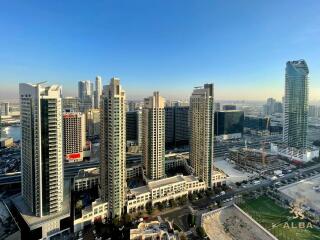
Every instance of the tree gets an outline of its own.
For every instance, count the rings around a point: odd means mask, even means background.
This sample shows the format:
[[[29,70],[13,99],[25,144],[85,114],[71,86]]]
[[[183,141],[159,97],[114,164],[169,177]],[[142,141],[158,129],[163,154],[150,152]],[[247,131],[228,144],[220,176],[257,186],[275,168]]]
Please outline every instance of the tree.
[[[218,194],[223,190],[219,187],[218,187],[214,188],[215,195],[216,194]]]
[[[207,197],[211,197],[213,194],[212,190],[208,189],[207,188],[206,192],[205,192]]]
[[[175,206],[176,208],[177,204],[175,200],[174,199],[170,199],[169,202],[170,206],[174,208]]]
[[[188,197],[190,201],[194,201],[196,198],[196,193],[192,193],[188,195]]]
[[[187,238],[186,234],[182,232],[183,233],[180,233],[179,239],[182,240],[187,240]]]
[[[115,227],[119,227],[120,225],[120,220],[118,216],[115,216],[112,220],[112,222]]]
[[[227,185],[225,184],[223,185],[222,186],[222,190],[225,191],[228,189]]]
[[[164,208],[164,204],[160,202],[157,204],[157,206],[159,211],[162,211]]]
[[[195,218],[190,212],[188,215],[188,221],[189,227],[191,227],[195,225]]]
[[[184,196],[179,199],[179,205],[183,206],[184,205],[187,203],[187,198],[185,194]]]
[[[151,202],[149,202],[146,204],[146,208],[147,212],[149,215],[152,214],[153,210],[153,207]]]
[[[203,228],[204,227],[199,226],[201,227],[197,227],[196,230],[198,235],[202,238],[206,237],[206,234]]]
[[[130,215],[127,213],[125,213],[122,218],[124,226],[125,225],[126,225],[132,222],[132,218],[131,215]]]

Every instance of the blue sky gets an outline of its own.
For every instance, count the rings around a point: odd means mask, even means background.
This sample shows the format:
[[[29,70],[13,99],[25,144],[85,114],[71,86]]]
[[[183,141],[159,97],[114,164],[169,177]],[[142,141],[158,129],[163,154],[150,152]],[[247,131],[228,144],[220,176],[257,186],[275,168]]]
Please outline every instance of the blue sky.
[[[287,60],[306,59],[310,69],[310,85],[311,99],[320,101],[320,0],[271,0],[267,1],[251,0],[180,0],[76,1],[72,0],[42,1],[27,1],[1,0],[0,5],[0,99],[18,97],[18,82],[36,82],[45,80],[52,84],[63,84],[64,95],[76,95],[77,82],[81,80],[94,79],[96,75],[102,75],[105,85],[112,76],[120,77],[129,99],[141,98],[150,95],[155,89],[168,99],[187,98],[195,87],[207,82],[214,82],[216,99],[261,100],[271,96],[280,99],[283,94],[284,84],[284,68]]]

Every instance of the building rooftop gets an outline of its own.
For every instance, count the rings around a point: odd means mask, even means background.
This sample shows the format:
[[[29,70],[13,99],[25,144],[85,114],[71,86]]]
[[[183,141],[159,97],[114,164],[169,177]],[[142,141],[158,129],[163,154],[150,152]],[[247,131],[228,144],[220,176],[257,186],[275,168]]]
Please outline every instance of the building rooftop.
[[[149,191],[149,189],[147,185],[139,187],[131,189],[130,188],[130,192],[133,194],[138,195],[146,193],[150,192]]]
[[[78,175],[75,176],[75,180],[78,179],[90,177],[94,177],[99,176],[100,172],[100,169],[95,167],[96,168],[92,168],[79,170]]]
[[[184,179],[182,175],[177,175],[175,176],[158,180],[152,181],[149,182],[148,185],[150,189],[152,189],[162,187],[170,184],[174,184],[175,183],[184,181]]]
[[[177,175],[168,178],[164,178],[159,180],[150,181],[147,185],[131,189],[130,188],[130,193],[135,194],[133,195],[138,195],[146,193],[152,191],[152,189],[163,187],[168,185],[177,183],[182,182],[189,182],[198,181],[198,178],[192,175],[186,175],[188,176],[181,175]]]

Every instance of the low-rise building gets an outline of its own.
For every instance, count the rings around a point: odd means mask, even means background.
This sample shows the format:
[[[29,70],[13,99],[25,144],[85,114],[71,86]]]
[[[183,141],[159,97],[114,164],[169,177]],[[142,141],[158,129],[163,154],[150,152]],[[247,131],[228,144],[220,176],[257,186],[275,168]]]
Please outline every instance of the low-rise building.
[[[74,185],[73,187],[74,191],[82,191],[94,188],[94,187],[98,186],[100,177],[100,172],[98,168],[90,168],[88,169],[80,170],[78,173],[78,175],[74,177]]]
[[[153,207],[156,203],[160,203],[164,202],[191,194],[194,192],[198,192],[206,189],[205,182],[200,181],[197,177],[191,175],[187,176],[180,175],[176,175],[176,176],[148,182],[147,185],[129,190],[128,194],[127,207],[127,212],[130,213],[138,211],[145,209],[147,204],[152,204]]]
[[[82,216],[79,218],[74,220],[74,232],[78,232],[82,230],[86,225],[92,224],[96,221],[104,221],[104,220],[108,215],[108,202],[104,202],[100,199],[95,200],[97,201],[92,202],[90,206],[87,207],[82,210]]]
[[[218,187],[223,185],[227,183],[226,182],[227,177],[225,173],[220,170],[214,170],[213,173],[212,179],[212,183],[213,187]]]
[[[193,169],[192,168],[188,163],[189,157],[189,153],[176,153],[172,154],[166,154],[165,157],[165,168],[166,172],[171,169],[182,167],[187,171],[187,173],[191,175],[193,173]]]
[[[271,152],[279,155],[280,156],[292,161],[297,162],[307,162],[312,160],[315,158],[319,157],[319,149],[315,148],[304,148],[298,149],[293,147],[289,147],[283,144],[275,144],[271,143]]]
[[[13,138],[0,138],[0,147],[3,148],[8,148],[13,146]]]
[[[179,235],[178,231],[174,231],[170,222],[164,222],[160,223],[159,221],[153,221],[148,223],[142,222],[140,223],[136,229],[130,229],[130,240],[134,240],[155,239],[159,239],[174,240],[179,239]]]

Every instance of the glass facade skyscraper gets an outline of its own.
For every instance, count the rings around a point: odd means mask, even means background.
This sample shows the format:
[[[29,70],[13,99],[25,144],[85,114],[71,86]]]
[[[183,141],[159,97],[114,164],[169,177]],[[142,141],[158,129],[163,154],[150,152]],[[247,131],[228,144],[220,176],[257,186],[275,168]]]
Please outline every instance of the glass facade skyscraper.
[[[285,86],[284,118],[284,126],[283,137],[284,143],[290,147],[298,148],[305,148],[307,144],[306,142],[307,132],[308,110],[308,78],[309,70],[307,64],[304,60],[299,60],[297,61],[288,61],[286,65]]]

